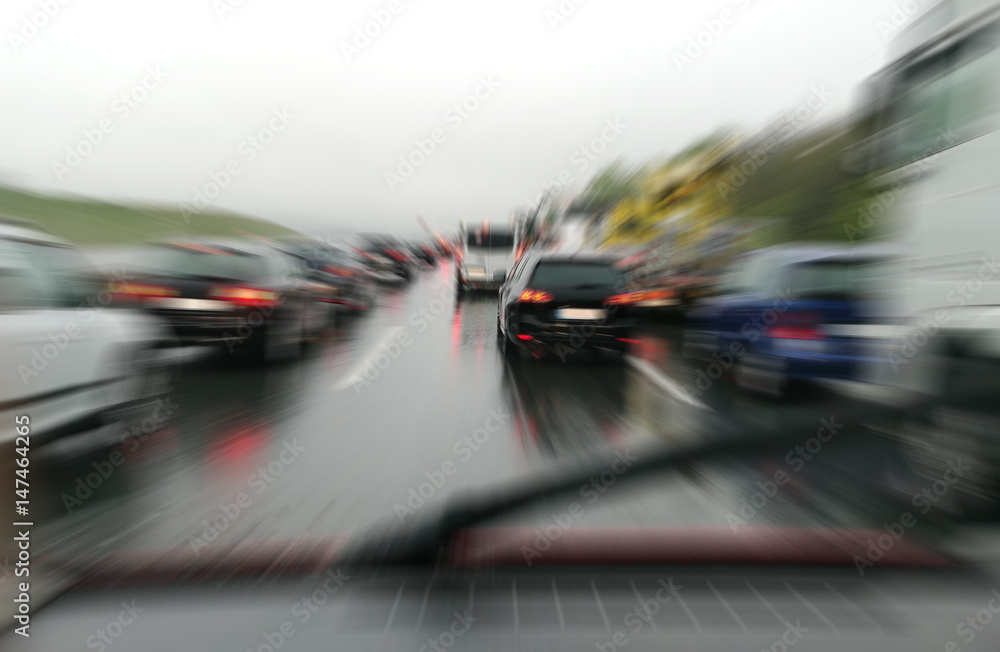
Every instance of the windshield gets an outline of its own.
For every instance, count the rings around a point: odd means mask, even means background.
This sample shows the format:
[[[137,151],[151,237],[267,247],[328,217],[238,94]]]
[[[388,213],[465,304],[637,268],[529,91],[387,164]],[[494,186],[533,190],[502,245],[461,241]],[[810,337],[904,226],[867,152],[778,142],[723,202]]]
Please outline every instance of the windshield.
[[[555,287],[570,287],[584,285],[606,286],[611,287],[619,280],[619,276],[611,266],[606,264],[559,262],[541,262],[536,267],[529,282],[531,286],[540,288]]]
[[[0,652],[202,652],[541,650],[853,650],[854,635],[880,634],[886,650],[1000,649],[1000,578],[991,575],[1000,527],[1000,0],[677,1],[471,0],[14,0],[0,9],[0,487]],[[885,577],[936,587],[924,561],[941,557],[972,569],[978,592],[928,591],[929,619],[905,595],[879,600]],[[647,620],[641,608],[675,570],[689,593]],[[314,583],[359,560],[357,573],[336,596]],[[781,635],[799,620],[812,631],[802,646]],[[970,643],[955,630],[967,617],[983,628]],[[176,613],[206,603],[207,607],[194,628]],[[10,633],[24,608],[33,636]],[[134,593],[102,603],[112,583]],[[721,629],[721,646],[700,639]]]
[[[801,263],[790,266],[787,272],[789,294],[803,298],[828,299],[840,299],[844,300],[869,296],[878,291],[878,285],[890,268],[890,264],[887,260],[873,259],[869,260],[837,260]]]

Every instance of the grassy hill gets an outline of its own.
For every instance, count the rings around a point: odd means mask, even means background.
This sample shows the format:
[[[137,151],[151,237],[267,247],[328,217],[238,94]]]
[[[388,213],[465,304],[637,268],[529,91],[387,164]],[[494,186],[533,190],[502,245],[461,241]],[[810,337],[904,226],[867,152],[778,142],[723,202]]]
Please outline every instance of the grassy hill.
[[[78,244],[122,244],[140,242],[152,237],[190,235],[236,237],[252,235],[271,237],[297,235],[295,231],[268,221],[231,213],[207,211],[190,217],[187,224],[181,211],[164,206],[127,205],[83,198],[68,198],[34,194],[21,189],[0,186],[0,214],[33,221],[57,236]]]

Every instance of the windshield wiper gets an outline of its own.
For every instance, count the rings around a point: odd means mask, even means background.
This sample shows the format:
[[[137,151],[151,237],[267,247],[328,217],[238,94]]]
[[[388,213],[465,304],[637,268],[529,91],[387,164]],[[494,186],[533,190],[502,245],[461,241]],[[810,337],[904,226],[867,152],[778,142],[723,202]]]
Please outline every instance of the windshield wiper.
[[[446,556],[457,533],[546,499],[576,493],[580,487],[607,470],[613,459],[561,478],[520,484],[508,492],[493,488],[451,499],[438,516],[415,527],[402,527],[395,523],[380,528],[370,536],[348,543],[340,560],[347,564],[374,565],[419,565],[434,564]],[[786,451],[808,439],[812,433],[806,426],[789,428],[787,432],[775,433],[769,429],[718,420],[708,428],[718,434],[712,439],[685,449],[647,451],[623,474],[616,479],[616,486],[683,469],[693,464],[744,459],[748,456]],[[876,436],[865,425],[877,420],[888,423],[897,422],[922,402],[915,396],[912,400],[891,406],[873,404],[857,406],[852,410],[838,410],[836,421],[845,425],[837,435],[839,443],[851,440],[869,442]]]

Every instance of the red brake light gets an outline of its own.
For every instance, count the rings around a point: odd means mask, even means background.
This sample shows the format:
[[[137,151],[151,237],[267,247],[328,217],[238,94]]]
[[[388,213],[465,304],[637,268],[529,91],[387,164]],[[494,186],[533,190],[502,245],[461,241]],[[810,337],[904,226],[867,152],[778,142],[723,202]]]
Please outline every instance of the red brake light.
[[[398,261],[403,262],[407,262],[408,258],[403,254],[399,251],[394,249],[386,250],[386,253]]]
[[[275,305],[279,302],[280,295],[276,292],[246,287],[215,287],[210,290],[209,296],[213,298],[225,300],[239,306],[256,307],[269,307]]]
[[[139,301],[152,298],[157,298],[178,296],[180,292],[175,289],[166,287],[140,284],[122,283],[113,291],[113,299],[117,301]]]
[[[349,277],[353,276],[353,272],[351,270],[333,265],[329,265],[324,269],[328,272],[336,275],[345,277]]]
[[[811,340],[821,340],[825,338],[823,332],[815,326],[819,322],[818,315],[803,313],[779,315],[775,323],[767,332],[769,336],[782,339]]]
[[[634,293],[628,293],[616,295],[609,297],[605,300],[605,304],[616,305],[622,305],[634,303],[644,300],[644,293],[636,292]]]
[[[519,302],[530,303],[545,303],[553,300],[553,297],[550,293],[538,290],[529,289],[525,289],[519,297]]]

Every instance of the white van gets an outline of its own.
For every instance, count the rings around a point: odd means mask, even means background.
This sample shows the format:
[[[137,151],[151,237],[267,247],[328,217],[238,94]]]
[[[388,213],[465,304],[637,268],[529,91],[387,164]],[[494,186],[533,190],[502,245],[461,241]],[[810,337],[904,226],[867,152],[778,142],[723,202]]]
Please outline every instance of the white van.
[[[870,114],[878,128],[874,136],[845,152],[845,161],[872,180],[880,194],[879,217],[851,226],[857,231],[883,224],[895,226],[907,255],[892,281],[901,326],[897,333],[900,344],[886,355],[893,369],[889,382],[925,397],[904,424],[904,437],[913,442],[916,453],[912,456],[934,478],[956,459],[971,461],[974,467],[956,494],[973,494],[994,511],[1000,511],[1000,406],[994,398],[1000,390],[1000,171],[1000,0],[942,0],[900,32],[891,46],[890,61],[868,84]]]
[[[486,222],[482,227],[471,229],[462,228],[461,240],[456,272],[456,292],[460,295],[469,290],[499,290],[518,258],[520,239],[519,230],[515,227],[492,227]]]

